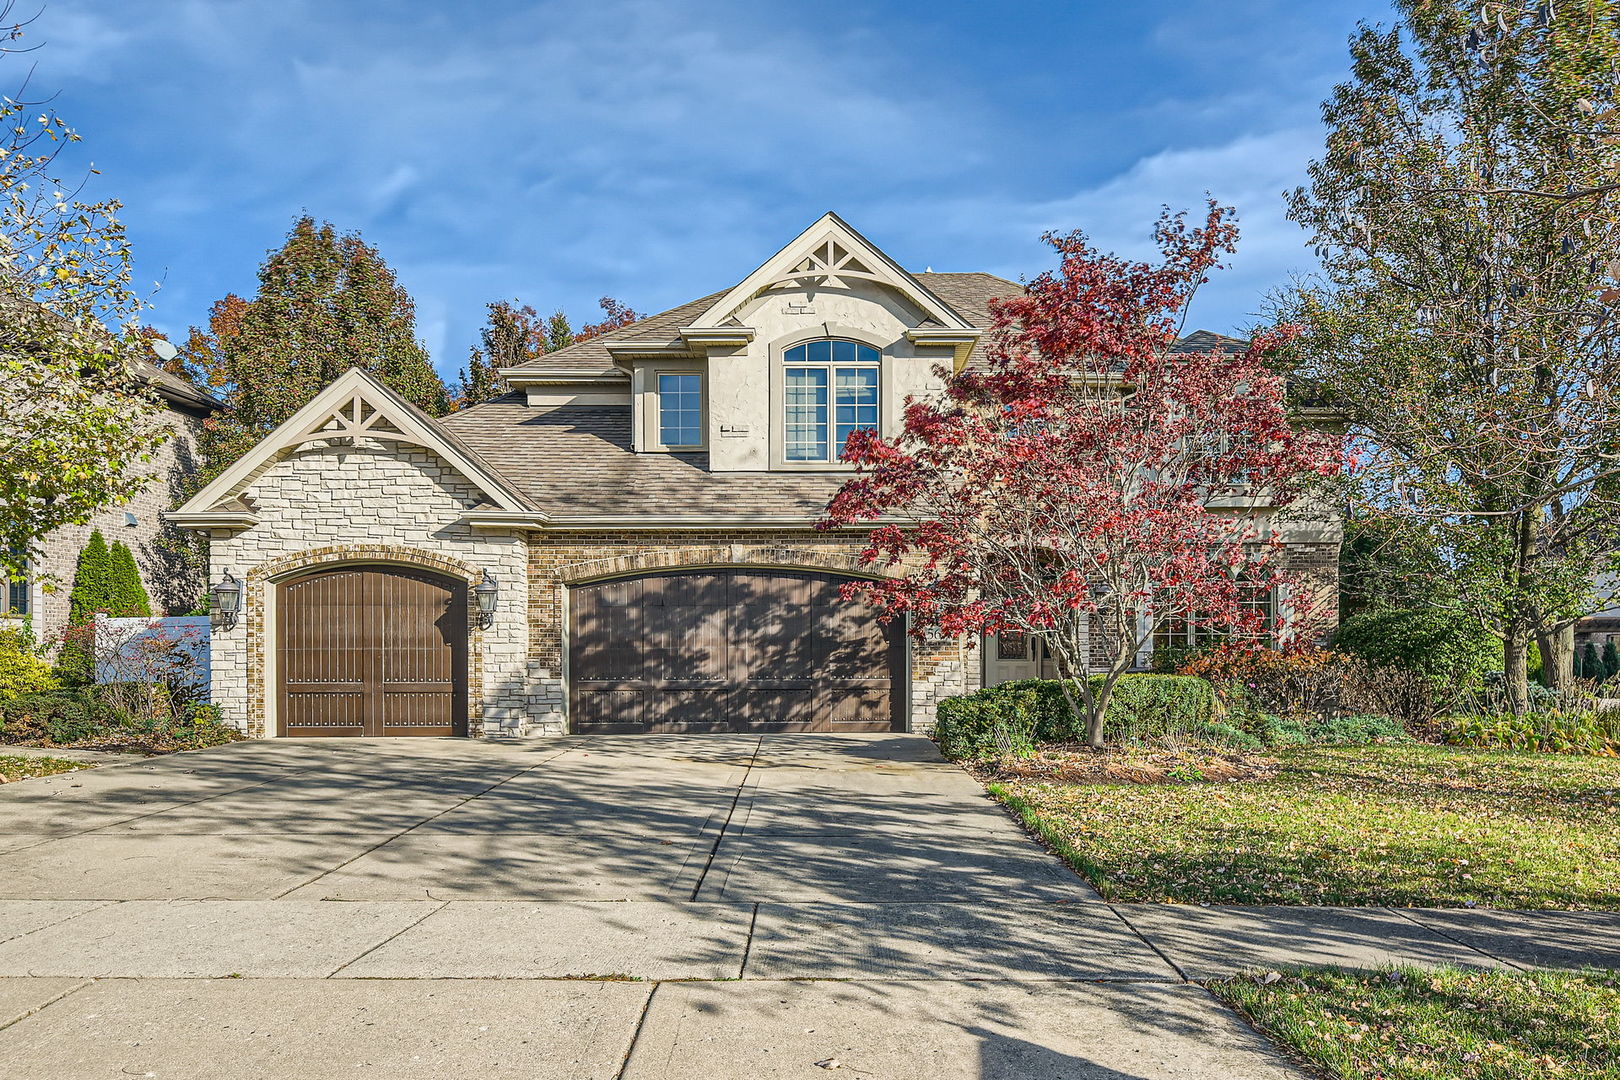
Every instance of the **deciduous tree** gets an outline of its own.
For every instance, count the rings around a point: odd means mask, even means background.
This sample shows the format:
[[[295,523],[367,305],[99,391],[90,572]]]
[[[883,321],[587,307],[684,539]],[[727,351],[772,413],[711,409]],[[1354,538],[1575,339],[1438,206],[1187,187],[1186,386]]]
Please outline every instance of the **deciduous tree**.
[[[975,635],[1019,630],[1044,640],[1093,745],[1101,745],[1103,717],[1113,688],[1167,618],[1189,617],[1210,628],[1259,633],[1272,629],[1244,600],[1285,582],[1269,507],[1286,507],[1340,463],[1336,438],[1290,425],[1281,380],[1266,368],[1265,357],[1285,333],[1262,335],[1243,353],[1177,354],[1175,345],[1185,310],[1197,287],[1237,241],[1228,212],[1213,206],[1201,227],[1167,214],[1155,230],[1164,261],[1151,265],[1097,253],[1080,233],[1048,236],[1061,265],[1030,282],[1024,296],[995,304],[987,369],[944,370],[944,397],[908,402],[902,434],[890,441],[868,431],[851,435],[843,457],[861,468],[832,501],[823,528],[877,522],[862,561],[899,575],[856,587],[894,616],[910,616],[913,634]]]
[[[22,576],[39,540],[59,526],[82,523],[100,509],[126,500],[152,479],[148,464],[162,434],[158,405],[137,374],[138,347],[134,332],[143,303],[131,288],[131,258],[116,200],[84,202],[70,194],[75,185],[60,178],[57,152],[80,139],[46,103],[30,99],[26,86],[0,102],[0,409],[0,578]],[[0,31],[0,57],[15,52],[22,29],[14,24]],[[13,5],[0,5],[0,24],[9,23]]]
[[[1302,325],[1297,374],[1347,415],[1367,452],[1368,502],[1414,520],[1433,538],[1455,603],[1501,633],[1513,705],[1526,707],[1529,645],[1540,639],[1550,682],[1559,686],[1572,670],[1574,620],[1605,602],[1593,592],[1594,571],[1613,564],[1620,541],[1620,415],[1613,396],[1620,377],[1620,116],[1613,99],[1620,67],[1620,8],[1607,0],[1459,3],[1448,0],[1398,0],[1399,24],[1387,30],[1364,25],[1351,41],[1352,73],[1322,106],[1328,132],[1324,155],[1310,166],[1310,185],[1291,196],[1290,215],[1312,233],[1323,268],[1320,280],[1282,299],[1278,317]]]
[[[193,329],[185,359],[200,382],[224,397],[226,413],[211,422],[204,444],[208,475],[216,473],[294,413],[351,366],[360,366],[432,416],[443,415],[449,408],[448,393],[416,336],[414,304],[378,251],[354,233],[339,234],[333,226],[306,215],[297,219],[281,248],[271,252],[259,272],[259,290],[251,301],[230,295],[213,305],[208,330]]]
[[[516,366],[639,319],[640,315],[610,297],[603,297],[599,302],[606,316],[603,322],[588,325],[576,334],[566,314],[560,310],[544,318],[533,307],[503,300],[487,304],[487,320],[480,332],[481,347],[471,348],[467,366],[460,371],[454,401],[456,408],[465,408],[506,392],[506,384],[498,372],[503,368]]]

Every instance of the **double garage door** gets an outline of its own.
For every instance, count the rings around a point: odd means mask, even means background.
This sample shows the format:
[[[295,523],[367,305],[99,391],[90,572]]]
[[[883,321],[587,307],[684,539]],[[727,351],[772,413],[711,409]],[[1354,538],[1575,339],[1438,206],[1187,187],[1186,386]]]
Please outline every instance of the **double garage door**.
[[[570,593],[570,729],[577,733],[637,733],[785,731],[856,732],[903,730],[906,647],[900,619],[883,625],[870,605],[841,598],[840,586],[850,579],[825,573],[732,569],[717,569],[620,579],[574,587]]]
[[[578,586],[570,590],[569,676],[571,730],[578,733],[777,731],[862,732],[904,730],[906,647],[900,620],[883,625],[870,605],[841,598],[842,576],[809,572],[720,569],[644,576]],[[285,736],[444,736],[467,734],[468,592],[464,582],[404,567],[354,566],[315,572],[279,586],[276,617],[277,714]]]

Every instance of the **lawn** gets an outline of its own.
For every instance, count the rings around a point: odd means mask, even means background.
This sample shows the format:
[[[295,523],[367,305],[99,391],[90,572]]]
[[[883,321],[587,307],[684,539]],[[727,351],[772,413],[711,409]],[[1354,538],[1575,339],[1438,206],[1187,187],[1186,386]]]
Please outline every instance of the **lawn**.
[[[1177,783],[1053,782],[1040,778],[1000,779],[989,787],[1110,900],[1231,904],[1295,904],[1620,909],[1620,760],[1546,754],[1489,752],[1422,745],[1300,748],[1277,753],[1274,768],[1255,779]]]
[[[1249,1018],[1259,1029],[1331,1078],[1358,1080],[1620,1080],[1620,985],[1611,974],[1539,973],[1405,970],[1375,974],[1317,970],[1295,971],[1268,985],[1249,978],[1211,982],[1210,989]]]
[[[18,756],[0,754],[0,784],[63,773],[89,767],[91,763],[50,757]]]

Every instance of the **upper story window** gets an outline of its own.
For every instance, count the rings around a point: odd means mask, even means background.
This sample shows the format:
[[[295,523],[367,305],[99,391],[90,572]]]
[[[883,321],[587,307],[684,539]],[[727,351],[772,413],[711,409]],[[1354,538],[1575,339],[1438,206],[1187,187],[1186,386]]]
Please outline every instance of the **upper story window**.
[[[659,444],[666,448],[700,447],[703,443],[702,375],[698,373],[658,373],[657,378],[657,415]]]
[[[788,462],[837,462],[851,433],[860,429],[876,429],[879,424],[879,390],[880,356],[877,348],[845,340],[818,340],[794,346],[784,352],[784,423],[783,458]]]

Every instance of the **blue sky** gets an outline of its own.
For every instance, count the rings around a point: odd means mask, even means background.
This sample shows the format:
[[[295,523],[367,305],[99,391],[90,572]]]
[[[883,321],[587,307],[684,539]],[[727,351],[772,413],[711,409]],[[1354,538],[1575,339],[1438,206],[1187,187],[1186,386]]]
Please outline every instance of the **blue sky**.
[[[1030,276],[1051,265],[1042,230],[1082,228],[1105,247],[1141,255],[1158,206],[1199,207],[1206,191],[1238,208],[1245,236],[1232,268],[1205,287],[1191,321],[1224,332],[1247,325],[1266,291],[1311,266],[1301,231],[1284,219],[1281,198],[1320,147],[1318,102],[1346,70],[1345,41],[1358,19],[1387,19],[1379,0],[1224,0],[1216,2],[839,3],[801,4],[617,0],[560,3],[418,0],[49,0],[30,32],[35,91],[58,91],[57,108],[85,139],[74,151],[101,171],[86,193],[122,198],[142,281],[161,281],[151,321],[173,336],[204,320],[209,303],[230,291],[251,295],[257,264],[303,210],[376,244],[417,301],[420,335],[447,376],[463,362],[489,299],[513,298],[587,322],[605,293],[650,313],[731,285],[827,208],[838,212],[906,267]],[[9,57],[4,71],[18,79],[26,61]]]

